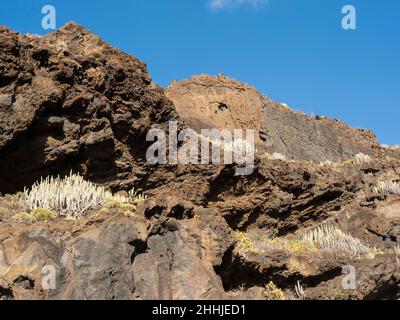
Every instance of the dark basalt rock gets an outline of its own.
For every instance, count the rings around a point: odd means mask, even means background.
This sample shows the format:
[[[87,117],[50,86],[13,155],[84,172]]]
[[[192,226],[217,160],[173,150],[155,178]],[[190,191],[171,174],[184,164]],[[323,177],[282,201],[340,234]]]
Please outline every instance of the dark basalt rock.
[[[41,177],[51,174],[64,174],[72,169],[81,172],[85,177],[98,182],[106,183],[114,188],[128,188],[132,186],[132,180],[141,174],[132,170],[136,166],[145,167],[146,133],[153,126],[163,127],[169,120],[177,117],[172,103],[168,101],[160,87],[152,84],[145,65],[138,60],[111,47],[94,34],[73,23],[69,23],[58,31],[42,37],[19,34],[2,27],[0,32],[0,192],[5,193],[21,190],[24,186],[28,186]]]

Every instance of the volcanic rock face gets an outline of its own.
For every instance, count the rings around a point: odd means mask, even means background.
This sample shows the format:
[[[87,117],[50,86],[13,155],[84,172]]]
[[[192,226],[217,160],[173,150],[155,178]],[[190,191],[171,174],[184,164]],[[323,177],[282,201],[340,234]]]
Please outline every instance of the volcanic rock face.
[[[165,97],[161,88],[153,84],[143,63],[109,46],[98,37],[74,23],[70,23],[58,31],[42,37],[20,35],[3,27],[0,30],[0,193],[13,192],[31,184],[42,176],[53,174],[65,174],[71,169],[78,171],[91,180],[106,183],[115,188],[129,188],[145,167],[146,135],[151,126],[162,127],[167,121],[177,116],[171,103]]]
[[[399,153],[397,148],[381,148],[371,133],[351,128],[337,121],[311,118],[294,112],[261,96],[251,87],[223,77],[199,76],[170,86],[166,94],[175,104],[177,110],[160,88],[152,83],[143,64],[106,44],[90,32],[75,24],[69,24],[58,31],[43,37],[22,36],[2,27],[0,32],[0,192],[11,192],[28,186],[42,176],[67,173],[71,169],[89,179],[117,190],[140,186],[149,197],[132,209],[106,206],[94,209],[75,221],[59,217],[47,222],[19,221],[15,216],[21,209],[19,194],[0,196],[0,299],[277,299],[400,299],[400,192],[393,187],[400,179]],[[254,128],[260,133],[254,171],[250,176],[236,176],[234,165],[179,165],[149,166],[145,159],[147,129],[154,127],[166,128],[170,119],[199,130],[205,128]],[[355,270],[356,287],[346,288],[342,285],[348,276],[343,270]],[[265,152],[280,152],[295,160],[272,160]],[[326,238],[306,242],[307,235],[316,230]],[[376,189],[377,182],[391,182],[391,192]],[[360,162],[351,161],[351,157],[360,151],[370,155]],[[319,164],[324,160],[338,160],[334,163]],[[54,283],[48,281],[53,271]]]
[[[198,131],[202,129],[253,129],[257,132],[256,142],[260,151],[272,153],[278,152],[290,159],[320,161],[345,161],[360,152],[367,154],[375,154],[379,151],[380,147],[372,132],[351,128],[337,120],[330,120],[323,117],[312,117],[290,110],[287,106],[277,103],[258,93],[253,87],[228,78],[223,75],[216,77],[202,75],[180,82],[173,82],[166,91],[167,96],[172,100],[180,116],[189,126]]]

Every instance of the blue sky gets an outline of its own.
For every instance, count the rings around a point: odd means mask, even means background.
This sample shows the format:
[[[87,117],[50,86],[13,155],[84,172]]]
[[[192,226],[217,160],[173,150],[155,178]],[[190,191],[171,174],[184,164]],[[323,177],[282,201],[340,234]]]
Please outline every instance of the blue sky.
[[[261,92],[273,99],[289,104],[293,109],[340,119],[355,127],[373,129],[383,144],[400,144],[400,137],[398,133],[400,114],[400,1],[396,0],[199,0],[63,0],[2,0],[0,12],[0,23],[20,32],[43,34],[41,8],[48,4],[54,5],[57,11],[57,28],[72,19],[92,30],[114,46],[146,62],[154,81],[166,87],[173,79],[180,80],[201,73],[216,74],[223,72],[230,77],[253,85]],[[357,10],[357,30],[345,30],[341,28],[342,6],[352,4]]]

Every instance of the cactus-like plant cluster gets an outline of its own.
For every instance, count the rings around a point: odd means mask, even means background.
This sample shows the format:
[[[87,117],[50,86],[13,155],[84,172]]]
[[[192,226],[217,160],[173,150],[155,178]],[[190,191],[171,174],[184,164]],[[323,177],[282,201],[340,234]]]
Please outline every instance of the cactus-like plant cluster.
[[[246,140],[242,139],[232,139],[232,141],[225,141],[222,139],[213,138],[211,137],[198,134],[198,137],[202,144],[203,145],[208,145],[214,148],[218,148],[222,151],[240,155],[254,153],[256,150],[254,145]]]
[[[74,174],[71,171],[70,175],[64,178],[56,177],[48,177],[37,182],[28,190],[24,189],[25,198],[31,211],[33,212],[38,209],[47,209],[55,212],[60,216],[76,218],[82,215],[89,210],[100,206],[115,196],[104,187],[96,185],[83,179],[80,175]],[[123,202],[129,202],[130,198],[119,196],[119,200]]]
[[[363,153],[359,153],[355,155],[354,158],[353,162],[356,164],[362,164],[369,163],[373,160],[372,159],[370,156]]]
[[[387,195],[396,195],[400,196],[400,183],[389,180],[385,180],[383,181],[379,181],[374,188],[373,191],[376,193]]]
[[[283,251],[290,254],[294,254],[317,253],[321,250],[339,255],[349,256],[351,258],[366,258],[371,259],[381,252],[380,251],[363,243],[360,239],[355,238],[351,235],[344,232],[335,226],[325,224],[304,234],[301,239],[290,239],[282,237],[272,238],[266,236],[262,236],[258,233],[251,233],[236,232],[235,237],[237,241],[236,248],[239,254],[245,257],[248,253],[257,254],[264,254],[273,251]]]
[[[322,225],[313,230],[310,231],[303,236],[303,242],[308,244],[310,246],[314,246],[319,249],[337,252],[338,253],[343,253],[352,257],[358,257],[365,256],[363,257],[373,258],[379,253],[376,248],[372,248],[362,243],[361,240],[357,239],[334,226],[330,225]]]

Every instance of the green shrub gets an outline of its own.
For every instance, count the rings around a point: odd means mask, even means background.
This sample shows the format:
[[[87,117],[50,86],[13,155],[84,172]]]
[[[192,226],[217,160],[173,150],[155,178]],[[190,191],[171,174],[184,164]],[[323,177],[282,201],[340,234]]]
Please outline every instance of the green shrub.
[[[286,300],[284,292],[280,289],[271,281],[269,284],[267,284],[263,293],[266,299],[271,300]]]
[[[22,212],[18,213],[13,216],[14,219],[20,222],[34,222],[38,221],[43,222],[47,222],[57,216],[57,214],[50,210],[41,208],[37,208],[39,209],[35,209],[32,213]]]
[[[36,221],[44,221],[46,222],[56,217],[57,215],[56,213],[50,210],[41,208],[37,208],[39,209],[35,209],[31,214]]]
[[[373,191],[376,193],[387,195],[399,195],[400,197],[400,183],[389,180],[384,180],[386,181],[379,181],[374,188]]]
[[[14,215],[13,216],[14,219],[20,222],[34,222],[35,220],[35,219],[32,214],[30,214],[26,212],[21,212]]]

